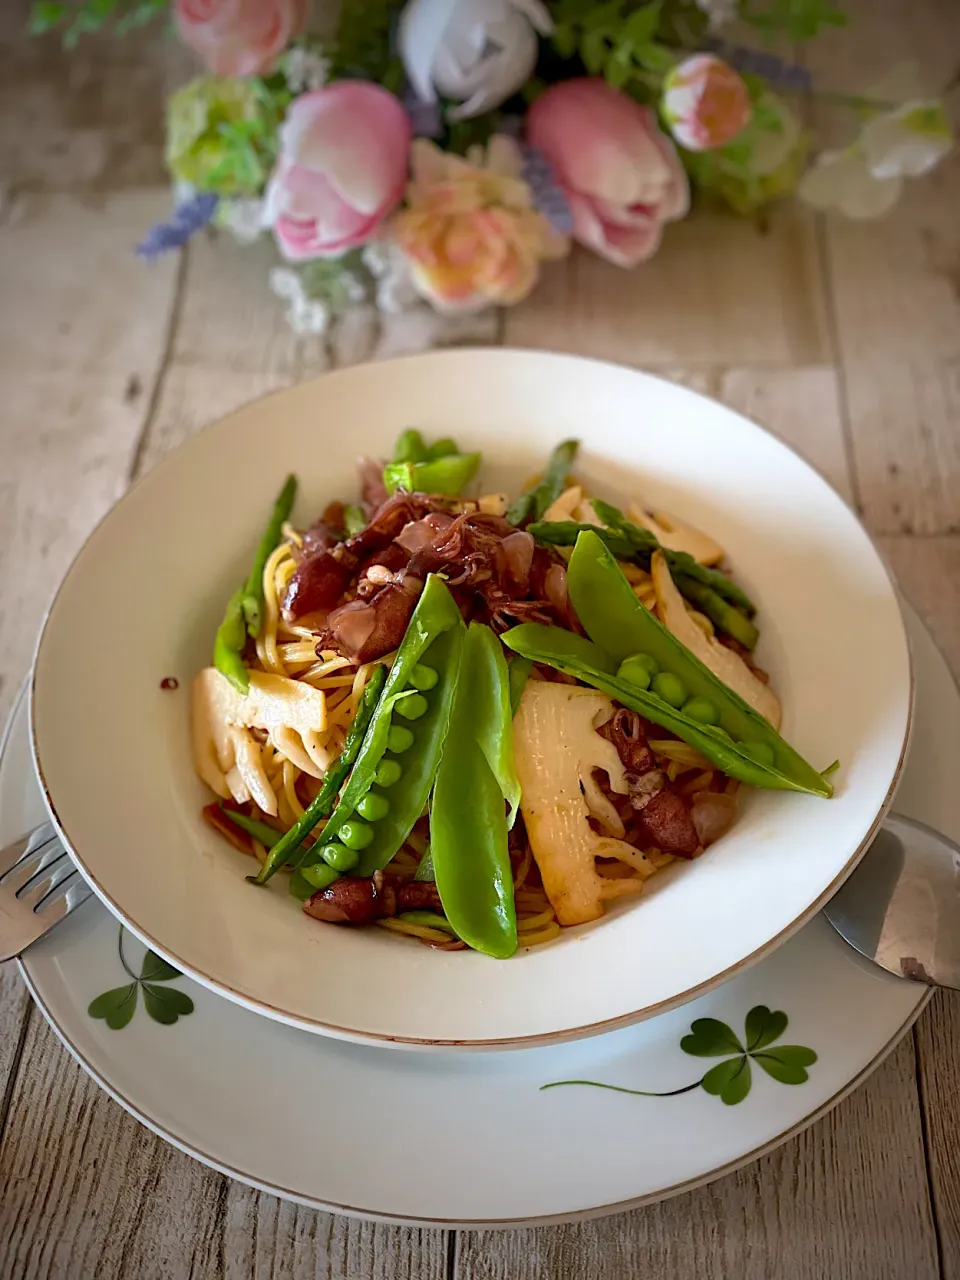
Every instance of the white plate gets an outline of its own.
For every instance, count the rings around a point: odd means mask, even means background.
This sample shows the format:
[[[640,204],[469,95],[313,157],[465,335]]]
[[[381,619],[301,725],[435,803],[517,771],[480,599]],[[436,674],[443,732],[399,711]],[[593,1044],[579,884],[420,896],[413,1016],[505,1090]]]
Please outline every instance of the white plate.
[[[675,1006],[768,952],[811,915],[851,868],[887,799],[901,762],[910,713],[909,657],[899,611],[886,571],[859,523],[823,480],[776,439],[719,404],[634,370],[567,357],[508,351],[459,351],[346,369],[248,406],[192,439],[125,496],[85,545],[52,606],[39,647],[32,703],[36,758],[60,827],[100,898],[144,940],[200,981],[260,1012],[330,1035],[418,1044],[520,1045],[597,1032]],[[593,489],[613,497],[643,496],[706,529],[726,547],[738,574],[761,605],[761,659],[783,701],[785,734],[817,768],[842,760],[833,801],[772,792],[751,795],[735,828],[709,855],[657,877],[648,895],[599,922],[503,963],[472,953],[437,953],[378,932],[328,928],[306,920],[283,891],[255,892],[244,881],[248,863],[199,819],[206,792],[193,775],[187,736],[187,685],[208,654],[224,601],[243,574],[282,475],[293,467],[302,477],[297,517],[308,521],[333,497],[353,494],[355,453],[387,454],[399,429],[412,423],[487,451],[486,484],[516,490],[560,438],[577,434],[586,442],[578,469]],[[179,693],[160,692],[166,676],[179,678]]]
[[[117,952],[118,923],[93,900],[28,954],[20,964],[36,1000],[69,1049],[104,1088],[149,1127],[195,1157],[241,1180],[316,1207],[380,1218],[429,1223],[497,1225],[568,1218],[624,1208],[685,1190],[750,1161],[809,1124],[860,1082],[886,1055],[926,1002],[927,990],[869,967],[838,939],[821,915],[774,955],[693,1004],[620,1031],[575,1044],[506,1054],[407,1055],[310,1036],[251,1014],[184,978],[166,984],[191,994],[196,1012],[168,1027],[148,1018],[141,999],[130,1025],[115,1032],[86,1013],[91,998],[126,981]],[[674,1097],[634,1097],[583,1087],[539,1092],[541,1084],[583,1077],[637,1089],[672,1090],[691,1084],[718,1061],[686,1055],[679,1043],[694,1018],[718,1017],[740,1032],[748,1010],[760,1004],[787,1012],[790,1024],[777,1042],[810,1046],[818,1056],[806,1083],[788,1087],[753,1066],[751,1092],[731,1107],[698,1088]],[[952,768],[960,753],[960,698],[944,661],[913,614],[908,616],[918,667],[917,727],[896,807],[960,838],[960,798]],[[25,713],[20,708],[0,770],[0,843],[42,818],[44,810],[28,759]],[[143,947],[126,936],[126,959],[137,970]]]

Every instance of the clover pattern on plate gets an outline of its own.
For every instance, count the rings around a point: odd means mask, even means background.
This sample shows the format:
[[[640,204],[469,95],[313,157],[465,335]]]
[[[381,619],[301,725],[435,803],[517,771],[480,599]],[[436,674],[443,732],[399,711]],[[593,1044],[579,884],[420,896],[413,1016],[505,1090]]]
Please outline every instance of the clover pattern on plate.
[[[803,1045],[777,1044],[788,1026],[788,1016],[782,1011],[771,1011],[766,1005],[756,1005],[747,1013],[742,1041],[726,1023],[713,1018],[700,1018],[692,1023],[689,1034],[680,1039],[680,1049],[694,1057],[723,1059],[696,1080],[673,1090],[651,1091],[588,1080],[555,1081],[541,1086],[541,1090],[575,1085],[606,1089],[635,1096],[654,1097],[671,1097],[690,1092],[700,1087],[727,1105],[736,1105],[746,1098],[752,1088],[752,1062],[779,1083],[793,1085],[805,1083],[809,1077],[808,1068],[817,1061],[817,1053]]]
[[[88,1014],[94,1018],[103,1019],[111,1030],[118,1030],[128,1025],[134,1016],[142,988],[144,1008],[153,1020],[164,1025],[171,1025],[194,1011],[194,1003],[190,996],[178,989],[164,985],[182,976],[181,972],[150,949],[145,952],[138,975],[130,968],[124,953],[124,929],[121,925],[118,940],[118,952],[121,965],[131,980],[128,984],[107,990],[95,998],[88,1006]]]

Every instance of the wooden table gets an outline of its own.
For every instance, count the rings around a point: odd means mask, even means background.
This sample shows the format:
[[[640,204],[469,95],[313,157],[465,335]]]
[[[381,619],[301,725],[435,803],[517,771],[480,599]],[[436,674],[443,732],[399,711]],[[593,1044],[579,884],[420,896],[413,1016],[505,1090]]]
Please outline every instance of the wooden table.
[[[0,968],[0,1277],[224,1277],[408,1277],[412,1280],[604,1280],[631,1276],[755,1280],[923,1280],[960,1277],[960,1000],[940,995],[872,1080],[806,1133],[742,1172],[665,1204],[597,1222],[514,1233],[419,1231],[362,1224],[293,1206],[229,1181],[173,1150],[130,1118],[80,1071],[33,1008],[13,967]],[[27,4],[15,0],[0,15],[0,386],[0,717],[7,711],[26,669],[46,600],[87,532],[127,485],[202,424],[254,396],[373,353],[380,338],[365,315],[329,339],[294,339],[265,283],[272,254],[205,239],[148,269],[129,250],[170,202],[159,159],[160,96],[188,68],[183,51],[155,39],[91,42],[68,60],[51,41],[27,43],[20,32]],[[776,211],[765,234],[739,221],[703,215],[670,230],[659,256],[632,275],[579,255],[555,268],[531,302],[460,336],[597,355],[648,368],[703,389],[769,426],[808,457],[855,505],[955,666],[960,663],[960,167],[955,159],[912,190],[889,220],[866,225],[819,219],[796,207]],[[946,82],[960,47],[960,8],[951,0],[861,1],[858,27],[819,41],[809,63],[823,82],[856,89],[904,58],[916,59],[934,87]]]

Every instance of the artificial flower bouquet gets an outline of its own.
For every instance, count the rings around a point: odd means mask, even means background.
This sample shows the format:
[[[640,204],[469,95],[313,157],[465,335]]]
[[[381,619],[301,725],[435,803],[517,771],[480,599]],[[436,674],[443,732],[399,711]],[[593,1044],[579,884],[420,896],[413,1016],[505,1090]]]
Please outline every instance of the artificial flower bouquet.
[[[112,20],[124,28],[165,16],[207,68],[168,101],[166,157],[178,198],[173,218],[149,232],[138,249],[146,258],[179,246],[208,223],[248,241],[270,234],[287,266],[274,270],[271,285],[289,303],[288,319],[301,332],[322,332],[335,313],[368,298],[388,312],[426,303],[444,314],[472,312],[520,301],[535,288],[543,262],[565,256],[573,241],[624,269],[637,268],[655,253],[668,224],[689,215],[692,194],[711,195],[745,217],[792,193],[809,204],[857,218],[878,217],[894,205],[905,181],[930,172],[954,142],[941,97],[858,97],[822,90],[803,67],[771,55],[764,43],[779,36],[797,44],[846,19],[830,0],[487,0],[345,0],[331,38],[311,34],[310,0],[83,0],[35,5],[34,29],[64,28],[67,42]],[[846,148],[816,152],[814,136],[801,123],[805,100],[815,93],[849,107],[855,130]],[[755,33],[754,47],[724,39],[732,22]]]

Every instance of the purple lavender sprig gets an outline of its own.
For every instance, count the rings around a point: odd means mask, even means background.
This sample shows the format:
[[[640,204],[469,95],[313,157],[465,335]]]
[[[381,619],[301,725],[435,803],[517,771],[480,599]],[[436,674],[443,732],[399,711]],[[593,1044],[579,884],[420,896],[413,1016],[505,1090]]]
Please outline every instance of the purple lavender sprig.
[[[812,92],[812,77],[806,69],[798,64],[788,62],[772,54],[740,45],[730,44],[720,39],[709,39],[704,43],[707,50],[716,54],[738,71],[762,77],[774,85],[789,91]]]
[[[136,255],[151,262],[164,253],[180,248],[197,232],[209,223],[217,208],[219,197],[212,193],[198,193],[177,206],[171,218],[156,224],[136,247]]]
[[[569,235],[573,232],[573,217],[565,194],[558,182],[552,166],[543,152],[528,143],[522,143],[523,163],[522,176],[531,189],[535,206],[560,234]]]

